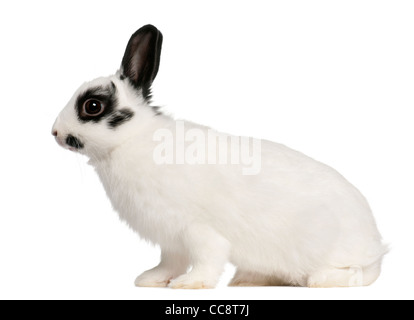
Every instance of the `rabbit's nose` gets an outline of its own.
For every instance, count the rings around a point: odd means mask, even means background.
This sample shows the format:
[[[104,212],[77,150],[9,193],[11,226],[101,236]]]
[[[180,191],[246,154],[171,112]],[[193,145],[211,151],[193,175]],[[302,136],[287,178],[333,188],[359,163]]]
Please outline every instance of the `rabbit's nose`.
[[[57,137],[58,135],[58,134],[57,130],[53,130],[52,133],[53,136]]]

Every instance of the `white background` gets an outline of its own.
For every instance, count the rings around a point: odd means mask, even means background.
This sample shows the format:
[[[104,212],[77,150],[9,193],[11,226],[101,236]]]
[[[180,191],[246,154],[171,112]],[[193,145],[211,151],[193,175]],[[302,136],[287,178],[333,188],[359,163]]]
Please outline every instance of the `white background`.
[[[1,1],[0,6],[1,136],[0,217],[0,298],[5,299],[268,299],[334,299],[413,298],[414,188],[413,116],[414,100],[414,6],[413,1],[258,1],[138,1]],[[384,238],[393,250],[384,260],[383,275],[369,288],[341,289],[270,288],[226,288],[233,269],[229,265],[218,289],[205,291],[134,288],[133,283],[137,275],[158,263],[159,250],[142,241],[118,219],[87,159],[59,148],[50,133],[54,119],[81,83],[99,76],[114,73],[119,66],[128,39],[135,30],[147,23],[155,24],[164,34],[164,45],[159,75],[154,84],[155,102],[174,116],[205,124],[227,132],[269,139],[286,144],[334,167],[360,189],[369,200]]]

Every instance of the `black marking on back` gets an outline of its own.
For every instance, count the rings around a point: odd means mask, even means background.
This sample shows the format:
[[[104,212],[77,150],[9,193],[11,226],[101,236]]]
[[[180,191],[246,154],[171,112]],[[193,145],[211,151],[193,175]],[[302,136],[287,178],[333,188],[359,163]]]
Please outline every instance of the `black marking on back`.
[[[161,107],[157,106],[151,106],[151,107],[154,112],[156,116],[162,115],[163,113],[161,111]]]
[[[134,116],[134,112],[130,110],[125,108],[114,112],[113,113],[108,119],[108,124],[111,129],[115,129],[116,128],[122,124],[128,121]]]

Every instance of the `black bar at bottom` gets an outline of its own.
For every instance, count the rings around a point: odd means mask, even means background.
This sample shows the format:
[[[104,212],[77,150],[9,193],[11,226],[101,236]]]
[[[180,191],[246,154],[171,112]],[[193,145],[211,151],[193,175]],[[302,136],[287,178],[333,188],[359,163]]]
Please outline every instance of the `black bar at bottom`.
[[[242,301],[223,300],[215,301],[177,300],[179,301],[140,301],[140,303],[144,303],[145,306],[141,310],[145,309],[157,319],[161,318],[166,319],[172,318],[179,319],[247,319],[265,319],[265,317],[274,313],[278,302],[276,301],[258,301],[254,300]]]

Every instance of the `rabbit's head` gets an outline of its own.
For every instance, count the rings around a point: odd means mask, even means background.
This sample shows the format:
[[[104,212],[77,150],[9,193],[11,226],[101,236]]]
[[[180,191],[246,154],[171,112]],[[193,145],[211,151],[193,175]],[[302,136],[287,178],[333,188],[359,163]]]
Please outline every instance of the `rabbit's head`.
[[[162,42],[162,34],[153,26],[147,25],[135,32],[129,41],[123,58],[120,70],[113,76],[99,78],[84,84],[77,90],[67,105],[58,116],[51,132],[62,147],[93,157],[100,157],[110,152],[121,143],[137,133],[140,127],[145,125],[146,121],[157,114],[157,110],[150,107],[151,85],[158,72]]]

